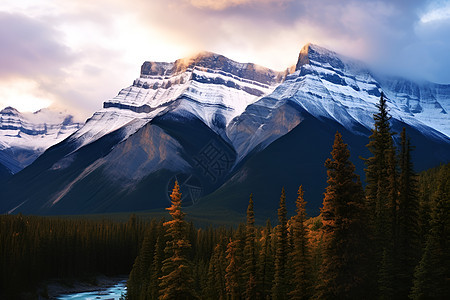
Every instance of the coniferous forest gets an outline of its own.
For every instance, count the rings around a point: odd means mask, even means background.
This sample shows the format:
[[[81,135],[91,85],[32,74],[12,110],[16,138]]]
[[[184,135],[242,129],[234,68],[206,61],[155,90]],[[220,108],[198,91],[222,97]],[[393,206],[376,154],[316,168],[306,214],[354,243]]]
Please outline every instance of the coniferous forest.
[[[128,222],[105,221],[4,215],[0,217],[0,298],[12,299],[24,290],[34,288],[45,279],[100,273],[107,274],[129,274],[127,298],[132,299],[448,299],[450,292],[450,164],[442,165],[416,175],[412,161],[413,143],[404,129],[397,139],[390,126],[388,108],[382,93],[378,106],[378,112],[374,117],[375,124],[368,142],[371,157],[365,158],[365,188],[350,159],[350,152],[340,133],[336,133],[334,141],[330,141],[330,157],[324,162],[327,170],[327,184],[320,216],[308,217],[306,213],[308,204],[300,181],[297,199],[286,199],[284,188],[280,191],[278,222],[272,225],[269,219],[263,227],[255,224],[254,206],[258,206],[258,199],[249,196],[246,222],[234,227],[198,228],[186,221],[182,210],[179,186],[176,182],[171,195],[172,203],[168,210],[171,217],[167,220],[141,221],[132,215]],[[296,202],[296,212],[287,212],[286,201]]]

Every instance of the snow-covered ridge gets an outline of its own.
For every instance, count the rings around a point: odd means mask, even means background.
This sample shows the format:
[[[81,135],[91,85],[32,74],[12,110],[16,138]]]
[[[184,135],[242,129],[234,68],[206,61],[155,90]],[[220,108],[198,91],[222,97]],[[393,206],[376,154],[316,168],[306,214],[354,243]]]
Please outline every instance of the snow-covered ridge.
[[[373,74],[363,63],[349,58],[315,45],[308,44],[301,50],[296,68],[296,72],[287,76],[285,82],[275,91],[273,96],[280,98],[291,98],[311,113],[319,117],[326,117],[335,119],[345,126],[349,126],[353,122],[357,122],[368,128],[372,128],[373,123],[372,114],[376,112],[375,104],[379,101],[381,90],[386,94],[391,115],[398,120],[422,129],[429,126],[450,137],[450,121],[448,112],[450,108],[450,85],[444,85],[429,83],[418,84],[404,79],[398,79]]]
[[[103,108],[92,116],[83,128],[71,138],[78,141],[79,147],[88,144],[117,129],[127,127],[124,139],[136,131],[139,127],[152,119],[156,116],[170,110],[174,113],[183,114],[188,113],[197,117],[214,130],[221,131],[215,124],[219,118],[225,127],[233,118],[241,114],[247,106],[273,91],[276,86],[284,79],[286,72],[278,72],[249,63],[244,64],[235,62],[223,56],[207,52],[202,52],[196,56],[178,60],[172,63],[146,62],[142,65],[140,77],[135,80],[132,85],[121,90],[117,96],[104,102]]]
[[[240,63],[227,58],[221,55],[209,52],[202,52],[191,57],[180,59],[172,63],[155,62],[145,61],[141,68],[141,77],[146,75],[167,76],[171,76],[185,72],[189,69],[196,67],[212,70],[219,70],[223,72],[235,75],[240,78],[246,79],[257,82],[272,85],[281,82],[286,73],[287,72],[279,72],[251,63]]]
[[[140,77],[134,80],[132,85],[121,90],[117,96],[104,102],[103,107],[90,118],[84,127],[74,134],[72,138],[82,147],[119,128],[123,129],[125,139],[155,117],[169,112],[186,116],[194,116],[201,120],[213,130],[224,137],[233,119],[240,116],[251,105],[257,103],[262,108],[273,101],[257,102],[267,96],[272,99],[295,101],[313,116],[331,118],[350,128],[356,124],[361,124],[369,129],[373,127],[373,117],[381,92],[385,91],[393,118],[424,130],[429,127],[436,129],[449,136],[450,132],[450,122],[448,122],[449,100],[450,95],[449,86],[441,85],[430,85],[412,88],[413,84],[396,83],[390,79],[382,80],[373,74],[364,63],[346,57],[313,44],[307,44],[300,52],[294,74],[289,71],[278,72],[249,63],[238,63],[218,54],[203,52],[192,57],[177,60],[173,62],[144,62],[141,68]],[[273,105],[269,110],[275,110],[278,105]]]
[[[82,124],[75,121],[73,116],[64,113],[49,109],[43,109],[33,113],[21,113],[11,107],[5,107],[0,113],[0,144],[3,149],[15,147],[39,151],[43,151],[49,147],[61,141],[80,128]]]

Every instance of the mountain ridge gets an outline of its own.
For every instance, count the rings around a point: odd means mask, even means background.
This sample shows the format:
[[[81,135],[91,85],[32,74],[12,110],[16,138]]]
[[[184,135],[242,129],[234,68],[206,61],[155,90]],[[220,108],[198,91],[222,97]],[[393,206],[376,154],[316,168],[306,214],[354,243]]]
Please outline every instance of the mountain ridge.
[[[0,111],[0,164],[7,168],[13,174],[18,172],[25,167],[30,164],[41,154],[47,149],[53,145],[59,143],[81,127],[82,123],[76,121],[72,115],[52,109],[42,109],[32,113],[22,113],[13,107],[7,106]]]
[[[183,181],[182,187],[193,210],[205,211],[219,207],[229,210],[247,201],[249,188],[262,188],[266,192],[260,195],[263,207],[272,208],[274,195],[279,192],[281,182],[287,182],[290,188],[296,184],[307,183],[304,187],[315,210],[321,201],[323,182],[308,179],[310,173],[322,179],[324,172],[323,161],[331,149],[327,148],[328,138],[337,130],[344,131],[351,151],[362,155],[366,152],[365,145],[373,123],[373,117],[382,90],[386,93],[394,127],[398,132],[403,125],[419,143],[415,152],[421,156],[417,158],[421,169],[450,160],[450,142],[445,124],[450,95],[446,85],[427,86],[417,89],[411,84],[395,84],[388,78],[382,81],[360,62],[346,58],[319,46],[308,44],[300,52],[295,72],[277,72],[250,64],[237,63],[218,54],[206,53],[171,63],[143,63],[139,78],[113,98],[105,101],[103,107],[90,118],[83,127],[59,144],[52,147],[26,169],[11,178],[0,190],[1,199],[12,199],[6,203],[0,203],[0,211],[47,214],[97,213],[164,208],[168,203],[168,189],[175,179]],[[34,182],[28,187],[20,189],[26,182]],[[283,166],[288,166],[288,172],[283,174]],[[429,95],[425,100],[417,95]],[[357,163],[361,176],[362,165]],[[441,131],[431,127],[435,124]]]

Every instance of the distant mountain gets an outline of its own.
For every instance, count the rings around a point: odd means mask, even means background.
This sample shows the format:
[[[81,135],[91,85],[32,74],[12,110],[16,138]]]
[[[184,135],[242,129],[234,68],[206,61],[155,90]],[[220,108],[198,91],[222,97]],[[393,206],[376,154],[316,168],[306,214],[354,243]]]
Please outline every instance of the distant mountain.
[[[74,121],[72,116],[64,113],[49,109],[43,109],[33,113],[22,113],[11,107],[7,107],[0,111],[0,164],[12,174],[16,173],[33,162],[42,153],[51,146],[58,143],[80,128],[82,124]]]
[[[50,148],[30,166],[10,179],[0,190],[1,199],[0,212],[46,214],[77,214],[143,210],[161,208],[168,205],[168,193],[176,179],[181,185],[185,204],[192,213],[211,215],[213,211],[233,211],[244,214],[250,192],[255,194],[255,210],[263,217],[275,212],[282,186],[286,187],[293,206],[298,185],[303,184],[311,214],[315,213],[322,200],[326,174],[323,165],[330,152],[334,133],[339,130],[348,144],[359,173],[363,175],[363,165],[358,156],[368,157],[366,146],[381,90],[387,95],[393,127],[398,133],[405,126],[416,148],[414,155],[417,170],[424,169],[450,160],[450,130],[447,113],[450,108],[450,85],[419,83],[374,74],[363,64],[315,45],[307,44],[301,51],[296,66],[283,72],[278,72],[252,64],[237,63],[223,56],[207,52],[171,63],[146,62],[142,65],[140,77],[129,87],[124,89],[113,99],[104,102],[103,108],[92,116],[83,127],[62,142]]]

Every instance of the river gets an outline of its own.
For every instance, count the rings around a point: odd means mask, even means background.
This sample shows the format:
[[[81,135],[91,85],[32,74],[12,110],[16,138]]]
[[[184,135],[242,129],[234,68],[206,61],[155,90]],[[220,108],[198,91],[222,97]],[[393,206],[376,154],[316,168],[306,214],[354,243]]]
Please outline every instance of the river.
[[[123,280],[110,287],[100,289],[96,291],[85,292],[68,294],[62,295],[56,298],[59,300],[118,300],[125,295],[126,291],[126,280]]]

